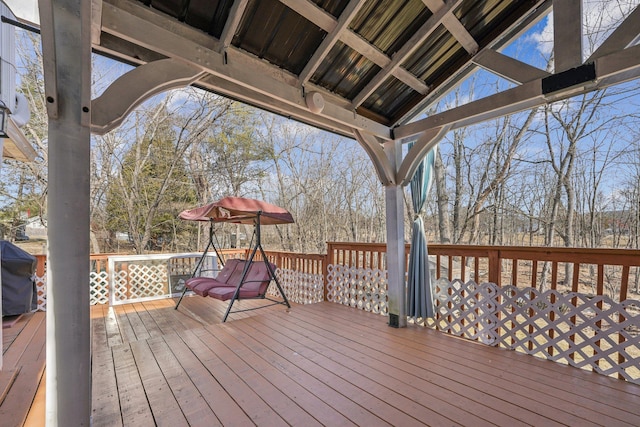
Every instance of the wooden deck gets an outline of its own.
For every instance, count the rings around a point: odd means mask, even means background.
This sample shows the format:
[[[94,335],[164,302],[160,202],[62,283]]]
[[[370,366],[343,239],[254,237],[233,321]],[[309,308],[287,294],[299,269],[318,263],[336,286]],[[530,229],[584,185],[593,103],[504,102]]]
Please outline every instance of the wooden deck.
[[[219,324],[226,304],[209,298],[187,297],[177,312],[171,299],[116,307],[96,306],[92,308],[93,352],[93,426],[141,426],[288,425],[301,426],[324,425],[386,425],[543,426],[640,425],[640,387],[622,381],[512,352],[474,343],[415,326],[402,329],[389,328],[385,317],[330,303],[295,306],[288,313],[283,306],[233,315],[227,323]]]
[[[3,368],[0,372],[0,427],[10,427],[27,425],[32,426],[44,426],[44,382],[46,325],[44,312],[37,312],[20,316],[15,322],[6,322],[13,325],[3,330]],[[32,415],[28,417],[32,408]]]

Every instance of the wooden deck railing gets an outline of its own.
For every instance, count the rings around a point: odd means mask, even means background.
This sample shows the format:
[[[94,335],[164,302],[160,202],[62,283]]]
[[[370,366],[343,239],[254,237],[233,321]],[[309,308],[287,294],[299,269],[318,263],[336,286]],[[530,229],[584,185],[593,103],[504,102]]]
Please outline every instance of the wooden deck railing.
[[[605,295],[617,301],[623,301],[629,298],[637,299],[640,294],[640,250],[616,249],[602,249],[496,246],[440,245],[429,245],[432,268],[436,279],[442,277],[452,280],[456,278],[466,281],[471,279],[478,283],[491,282],[499,285],[514,285],[520,287],[531,287],[544,290],[552,289],[564,292],[579,292],[591,295]],[[327,284],[327,269],[329,265],[342,265],[347,267],[386,270],[386,243],[354,243],[328,242],[326,254],[306,254],[278,251],[266,251],[268,258],[280,268],[302,274],[321,275],[323,284]],[[95,254],[90,257],[92,275],[108,274],[108,257],[116,254]],[[43,286],[45,279],[46,255],[37,255],[36,281]],[[247,249],[226,249],[221,252],[227,257],[246,257]],[[406,265],[408,265],[409,245],[406,245]],[[323,293],[326,297],[326,288]]]
[[[447,245],[434,244],[429,246],[428,251],[431,257],[435,278],[460,279],[464,281],[472,279],[478,283],[491,282],[499,285],[512,285],[520,287],[531,287],[544,290],[549,289],[577,292],[593,295],[605,295],[617,301],[623,301],[631,297],[637,298],[640,291],[640,250],[618,249],[555,248],[541,247]],[[327,254],[327,265],[343,265],[354,268],[365,268],[386,270],[386,245],[378,243],[341,243],[329,242]],[[405,267],[407,267],[410,246],[406,245]]]

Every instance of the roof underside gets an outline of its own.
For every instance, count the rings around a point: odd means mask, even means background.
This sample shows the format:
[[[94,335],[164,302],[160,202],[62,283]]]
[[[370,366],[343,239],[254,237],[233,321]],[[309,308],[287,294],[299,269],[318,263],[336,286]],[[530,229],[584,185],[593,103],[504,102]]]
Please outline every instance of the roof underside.
[[[109,16],[115,10],[135,16],[182,35],[195,43],[224,56],[225,63],[233,67],[239,57],[241,65],[255,64],[255,71],[300,92],[300,97],[309,92],[319,92],[327,102],[375,124],[390,128],[408,121],[439,96],[443,89],[470,67],[472,56],[485,47],[496,47],[532,21],[551,2],[526,0],[378,0],[321,0],[307,1],[285,0],[115,0],[103,1],[100,37],[93,40],[94,50],[140,65],[172,54],[131,38],[122,24],[118,30],[109,25]],[[342,127],[329,120],[311,120],[306,112],[300,112],[295,100],[284,100],[293,106],[289,108],[259,100],[269,92],[259,89],[253,97],[254,87],[240,91],[231,88],[232,84],[218,85],[216,72],[194,84],[339,133],[348,134],[348,126]],[[271,90],[282,93],[276,84]]]

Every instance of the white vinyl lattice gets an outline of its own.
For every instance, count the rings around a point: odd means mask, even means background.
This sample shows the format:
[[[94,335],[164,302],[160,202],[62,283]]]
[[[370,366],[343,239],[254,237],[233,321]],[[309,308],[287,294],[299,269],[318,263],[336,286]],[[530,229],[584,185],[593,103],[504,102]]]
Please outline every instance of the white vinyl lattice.
[[[128,299],[146,298],[151,297],[163,296],[168,293],[167,276],[167,268],[165,264],[156,265],[136,264],[130,264],[128,270]]]
[[[388,314],[387,279],[386,272],[378,269],[370,269],[356,268],[340,265],[332,265],[328,265],[327,284],[327,300],[367,311],[384,315]]]
[[[618,303],[605,296],[589,296],[578,293],[563,294],[552,289],[541,294],[534,288],[499,287],[491,283],[477,284],[472,281],[464,283],[457,279],[452,282],[440,280],[437,284],[437,300],[436,304],[438,315],[435,326],[442,331],[574,366],[591,370],[606,375],[619,377],[635,383],[640,383],[640,302],[632,300]]]
[[[495,333],[493,332],[496,322],[494,318],[496,299],[496,287],[478,285],[472,281],[464,283],[460,280],[449,281],[445,279],[440,279],[436,282],[435,291],[436,299],[435,303],[437,316],[435,326],[442,331],[457,336],[479,341],[485,344],[492,345],[495,341]],[[431,327],[433,322],[427,322]]]
[[[109,275],[104,271],[99,272],[90,272],[90,304],[92,305],[105,304],[109,302]]]
[[[278,280],[289,301],[298,304],[310,304],[323,301],[323,275],[305,273],[292,270],[278,268],[275,273]],[[280,298],[280,294],[273,280],[268,289],[267,293],[272,296]]]
[[[39,276],[35,274],[33,275],[33,279],[36,285],[37,299],[37,310],[42,311],[46,311],[46,304],[47,306],[46,297],[46,272],[43,276]]]

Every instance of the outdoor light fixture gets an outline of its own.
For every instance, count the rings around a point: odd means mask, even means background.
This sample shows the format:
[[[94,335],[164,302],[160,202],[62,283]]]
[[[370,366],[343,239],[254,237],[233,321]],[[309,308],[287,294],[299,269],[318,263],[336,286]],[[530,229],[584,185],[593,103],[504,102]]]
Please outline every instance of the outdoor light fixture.
[[[7,129],[8,118],[10,113],[9,109],[4,102],[0,101],[0,138],[8,138]]]

